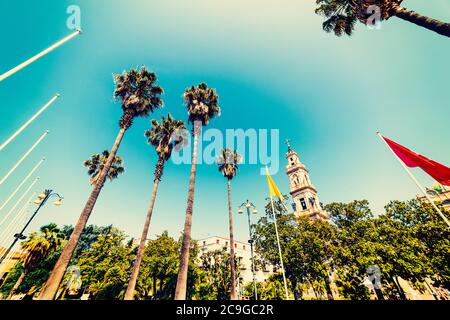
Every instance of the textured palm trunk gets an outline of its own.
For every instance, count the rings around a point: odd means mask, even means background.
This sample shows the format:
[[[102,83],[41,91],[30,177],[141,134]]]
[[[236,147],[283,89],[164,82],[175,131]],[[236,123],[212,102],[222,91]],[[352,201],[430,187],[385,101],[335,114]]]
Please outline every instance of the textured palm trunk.
[[[234,241],[233,226],[232,211],[231,188],[231,179],[228,179],[227,183],[228,191],[228,200],[229,216],[229,220],[230,242],[230,257],[231,279],[231,288],[230,299],[232,300],[236,300],[238,299],[236,289],[236,281],[235,258]]]
[[[201,129],[201,123],[196,121],[194,123],[193,135],[194,139],[191,166],[191,170],[189,187],[187,205],[183,238],[181,253],[180,263],[175,294],[175,300],[186,300],[187,279],[189,260],[189,253],[191,236],[192,220],[193,207],[195,191],[196,168],[198,140]]]
[[[146,240],[148,237],[148,233],[152,215],[155,201],[160,180],[161,176],[155,177],[153,189],[150,203],[143,231],[141,237],[139,246],[135,261],[134,262],[131,274],[127,289],[125,295],[124,300],[134,300],[134,293],[141,263],[145,249]],[[161,158],[158,161],[156,172],[160,172],[161,174],[164,166],[164,162]]]
[[[126,129],[121,128],[118,134],[108,159],[93,189],[74,229],[57,262],[52,271],[50,276],[38,297],[38,300],[53,300],[55,297],[61,282],[77,244],[90,216],[100,193],[102,189],[113,160],[114,160],[123,137]]]
[[[7,300],[10,300],[16,293],[19,287],[22,283],[26,275],[26,271],[23,271],[20,276],[16,282],[14,286],[11,290],[7,298]]]
[[[397,17],[410,22],[447,37],[450,37],[450,23],[446,23],[435,19],[424,16],[414,11],[399,6],[395,6],[392,10],[394,15]]]

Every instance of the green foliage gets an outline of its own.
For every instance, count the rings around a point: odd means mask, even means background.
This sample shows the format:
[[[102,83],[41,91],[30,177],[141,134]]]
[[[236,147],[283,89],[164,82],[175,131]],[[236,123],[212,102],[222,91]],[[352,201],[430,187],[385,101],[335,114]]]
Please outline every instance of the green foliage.
[[[165,300],[173,297],[175,288],[179,259],[179,244],[176,240],[169,236],[166,230],[154,240],[149,240],[144,253],[136,288],[137,294],[137,298],[142,299],[160,299]]]
[[[24,263],[20,262],[13,267],[6,277],[1,287],[0,288],[0,295],[3,297],[7,297],[22,273],[24,269],[23,264]]]
[[[197,86],[193,86],[185,90],[184,97],[185,104],[187,108],[189,116],[189,123],[193,123],[199,120],[203,126],[207,125],[211,119],[220,115],[220,108],[218,104],[219,100],[219,96],[217,95],[216,90],[212,88],[208,88],[207,84],[201,83]]]
[[[114,98],[120,101],[122,106],[123,115],[119,123],[121,128],[128,129],[132,124],[133,119],[136,117],[146,117],[149,113],[153,113],[157,109],[163,107],[163,102],[160,96],[163,94],[163,90],[160,86],[156,84],[157,80],[156,74],[149,71],[144,65],[142,67],[125,71],[121,74],[114,75],[115,88],[114,93]]]
[[[105,150],[100,154],[95,154],[91,155],[90,159],[84,161],[83,164],[88,170],[87,174],[91,177],[90,180],[91,185],[94,185],[98,179],[111,153],[107,150]],[[116,156],[112,161],[110,168],[108,172],[107,177],[110,181],[112,181],[125,172],[125,168],[123,166],[123,161],[120,156]]]
[[[77,245],[70,263],[72,265],[76,265],[82,252],[89,250],[92,244],[96,242],[101,234],[106,234],[112,226],[101,226],[101,227],[94,225],[88,225],[83,231]],[[67,241],[70,237],[70,236],[73,231],[73,226],[66,225],[62,229],[62,233]]]
[[[306,218],[297,219],[293,214],[283,214],[284,208],[280,201],[274,202],[274,208],[277,218],[277,223],[284,265],[286,276],[290,282],[290,288],[296,299],[301,298],[304,284],[315,285],[317,292],[321,293],[326,292],[329,282],[329,274],[331,273],[333,250],[333,246],[331,241],[334,237],[334,227],[326,222],[319,220],[312,221]],[[271,205],[269,202],[266,207],[267,216],[260,219],[257,224],[253,226],[254,230],[254,238],[257,252],[263,261],[272,265],[280,270],[281,267]]]
[[[286,299],[283,280],[281,273],[276,273],[271,275],[263,282],[257,282],[257,286],[258,298],[260,300],[282,300]],[[253,282],[249,282],[243,289],[243,295],[251,300],[255,300],[254,290],[254,286]]]
[[[123,232],[115,228],[111,228],[105,235],[99,235],[97,241],[92,244],[89,250],[82,253],[79,259],[78,264],[80,268],[83,285],[92,296],[91,299],[102,300],[109,300],[118,299],[123,296],[126,285],[133,256],[134,249],[131,242],[125,243],[125,236]]]
[[[228,149],[222,149],[217,159],[218,169],[223,175],[225,177],[231,180],[235,177],[238,169],[238,166],[242,159],[242,156],[235,151],[232,150],[227,148]]]
[[[194,299],[201,300],[229,300],[231,290],[230,285],[231,281],[230,256],[226,247],[224,247],[223,249],[205,252],[200,257],[200,271],[198,277],[198,281],[196,284],[196,291],[194,295]],[[236,268],[236,278],[239,278],[239,271],[240,267],[239,262],[236,258],[235,262]]]

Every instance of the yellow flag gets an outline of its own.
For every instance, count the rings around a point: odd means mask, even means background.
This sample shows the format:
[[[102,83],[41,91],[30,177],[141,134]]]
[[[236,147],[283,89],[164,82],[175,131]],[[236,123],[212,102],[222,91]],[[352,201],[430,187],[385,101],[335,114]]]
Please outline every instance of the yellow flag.
[[[270,196],[274,196],[278,197],[281,201],[285,201],[284,200],[283,196],[277,187],[275,183],[270,175],[268,170],[266,166],[266,171],[267,179],[269,190]]]

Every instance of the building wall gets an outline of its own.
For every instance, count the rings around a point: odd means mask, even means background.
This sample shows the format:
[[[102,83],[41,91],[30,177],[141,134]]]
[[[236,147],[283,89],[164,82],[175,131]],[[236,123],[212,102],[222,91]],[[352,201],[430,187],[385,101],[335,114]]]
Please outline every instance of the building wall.
[[[240,260],[240,273],[241,283],[244,285],[248,283],[253,281],[252,267],[251,260],[251,251],[250,244],[234,240],[236,258]],[[229,239],[216,236],[214,236],[199,240],[198,241],[198,245],[200,250],[200,254],[207,252],[223,249],[225,247],[229,249],[230,248]],[[264,270],[260,268],[256,270],[256,281],[262,282],[266,280],[272,273],[272,268],[273,267],[269,266]]]
[[[427,192],[431,199],[433,201],[438,204],[441,204],[444,209],[450,212],[450,190],[445,190],[441,192],[432,189],[428,189]],[[422,202],[427,202],[428,200],[423,196],[417,198]]]
[[[20,260],[22,256],[21,256],[20,252],[15,251],[17,252],[13,252],[9,259],[4,260],[3,264],[0,267],[0,285],[2,284],[7,275]],[[7,249],[3,247],[0,247],[0,258],[5,253]]]

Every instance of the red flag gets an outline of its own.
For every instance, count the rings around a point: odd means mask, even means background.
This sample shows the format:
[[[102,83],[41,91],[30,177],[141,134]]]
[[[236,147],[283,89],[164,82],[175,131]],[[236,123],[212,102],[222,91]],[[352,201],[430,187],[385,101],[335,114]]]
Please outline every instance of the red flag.
[[[382,137],[386,142],[395,154],[403,161],[406,166],[411,167],[419,167],[441,184],[446,186],[450,186],[450,169],[446,166],[425,157],[383,136]]]

